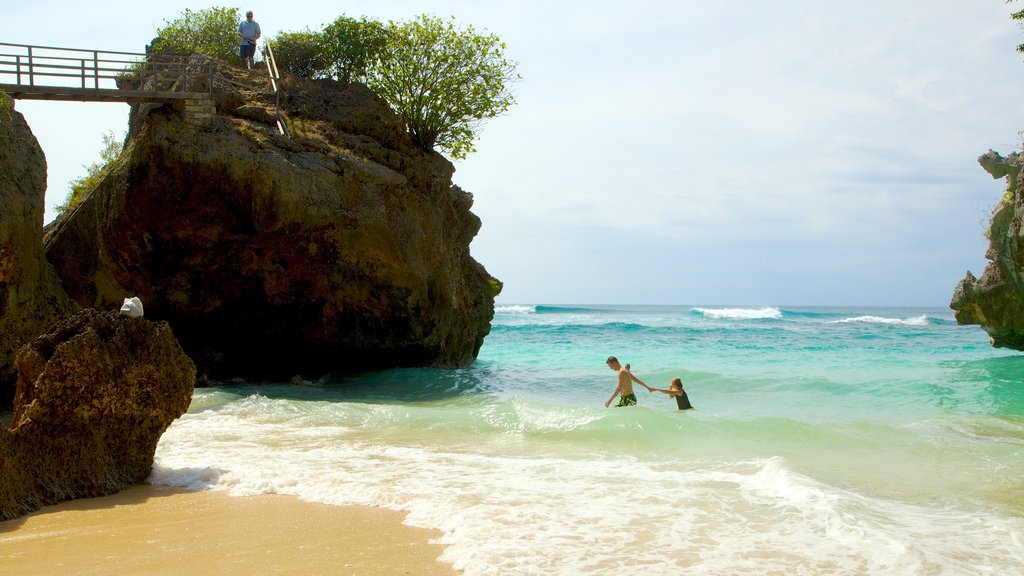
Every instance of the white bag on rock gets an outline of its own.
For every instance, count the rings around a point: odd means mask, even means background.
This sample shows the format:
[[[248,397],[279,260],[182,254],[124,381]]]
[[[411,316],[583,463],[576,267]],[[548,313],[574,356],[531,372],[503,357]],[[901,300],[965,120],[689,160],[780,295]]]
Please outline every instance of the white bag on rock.
[[[143,305],[141,301],[138,297],[133,297],[131,298],[125,298],[122,306],[120,309],[120,314],[132,317],[142,317],[144,313]]]

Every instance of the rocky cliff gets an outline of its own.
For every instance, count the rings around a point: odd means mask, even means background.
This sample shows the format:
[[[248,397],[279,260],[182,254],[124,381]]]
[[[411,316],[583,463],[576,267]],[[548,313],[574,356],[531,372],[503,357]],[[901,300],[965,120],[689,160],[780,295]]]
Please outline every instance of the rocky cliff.
[[[950,306],[954,311],[959,324],[978,324],[990,335],[993,346],[1024,350],[1024,222],[1024,190],[1019,175],[1024,162],[1024,155],[1014,153],[1005,158],[994,152],[990,151],[979,158],[980,165],[996,179],[1007,178],[1007,193],[993,213],[987,235],[991,242],[985,256],[989,261],[981,277],[977,279],[968,271],[955,290]]]
[[[18,378],[12,428],[0,427],[0,520],[13,518],[46,505],[69,499],[107,495],[144,481],[150,474],[157,442],[170,423],[188,409],[195,380],[195,366],[184,353],[166,323],[86,309],[57,324],[52,330],[27,344],[17,354]]]
[[[9,405],[13,396],[16,373],[14,362],[15,354],[22,345],[47,329],[58,319],[71,312],[73,306],[64,293],[56,276],[44,257],[42,237],[46,186],[46,165],[43,153],[22,115],[13,109],[13,101],[0,91],[0,206],[0,409]]]
[[[461,366],[473,362],[488,330],[499,285],[470,255],[469,245],[481,223],[470,211],[472,196],[451,183],[454,167],[440,155],[417,149],[387,104],[361,85],[289,78],[283,82],[282,107],[291,129],[291,139],[277,133],[270,84],[256,71],[235,71],[232,88],[219,88],[215,95],[217,114],[207,122],[189,122],[171,105],[135,107],[125,151],[102,182],[72,212],[54,222],[45,233],[46,254],[71,298],[83,307],[115,308],[126,295],[139,295],[145,303],[148,318],[166,320],[202,373],[212,377],[283,378],[380,367],[422,365]]]

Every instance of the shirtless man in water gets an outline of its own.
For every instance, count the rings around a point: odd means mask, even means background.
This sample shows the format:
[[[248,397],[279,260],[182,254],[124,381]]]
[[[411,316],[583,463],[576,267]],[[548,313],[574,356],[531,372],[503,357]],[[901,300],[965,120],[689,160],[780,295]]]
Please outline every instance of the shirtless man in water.
[[[637,405],[637,400],[633,390],[632,382],[636,382],[646,388],[649,392],[653,390],[652,388],[631,374],[628,367],[623,367],[619,362],[616,357],[610,356],[606,362],[610,369],[617,372],[617,386],[610,398],[604,403],[607,408],[617,395],[621,395],[616,407]]]

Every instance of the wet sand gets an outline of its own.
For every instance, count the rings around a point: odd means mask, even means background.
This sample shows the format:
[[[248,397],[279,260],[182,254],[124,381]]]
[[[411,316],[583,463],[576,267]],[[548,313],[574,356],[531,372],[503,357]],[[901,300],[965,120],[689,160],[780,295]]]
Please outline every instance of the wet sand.
[[[65,574],[86,575],[177,575],[182,574],[251,575],[274,574],[317,575],[382,575],[401,574],[435,576],[459,574],[451,565],[438,561],[443,546],[430,543],[442,533],[403,525],[404,513],[369,507],[342,507],[307,503],[289,496],[234,497],[218,491],[190,492],[144,485],[107,497],[65,502],[12,521],[0,522],[0,573],[24,576]]]

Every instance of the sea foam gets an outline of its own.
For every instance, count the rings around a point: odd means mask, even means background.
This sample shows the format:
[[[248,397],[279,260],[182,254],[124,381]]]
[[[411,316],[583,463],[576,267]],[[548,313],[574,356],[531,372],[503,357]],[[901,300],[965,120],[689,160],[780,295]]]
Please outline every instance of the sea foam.
[[[929,325],[929,318],[925,315],[903,319],[897,318],[890,318],[872,315],[861,316],[846,318],[839,320],[832,321],[831,323],[854,323],[877,324],[899,325],[912,326],[925,326]]]
[[[761,319],[780,319],[783,315],[781,311],[778,307],[746,308],[698,308],[692,310],[707,318],[718,319],[740,320]]]
[[[376,441],[345,426],[331,426],[326,418],[312,418],[313,427],[283,426],[274,416],[291,411],[277,404],[290,401],[257,399],[233,410],[189,414],[173,424],[159,445],[151,483],[226,490],[237,496],[277,493],[331,505],[367,505],[406,511],[408,524],[443,530],[444,559],[469,576],[544,574],[594,574],[821,573],[838,574],[931,572],[946,567],[966,570],[972,563],[1007,570],[1021,557],[1021,544],[1009,536],[1024,529],[1024,521],[967,510],[903,503],[853,493],[795,472],[779,457],[730,461],[650,459],[617,452],[578,454],[541,449],[497,451],[496,437],[475,439],[472,447],[425,441],[429,427],[414,442]],[[316,408],[346,421],[373,416],[364,406],[322,405]],[[580,423],[548,421],[543,426],[575,427]],[[627,411],[607,411],[625,424]],[[388,407],[399,419],[406,408]],[[439,424],[446,417],[443,410],[433,416]],[[520,444],[506,437],[500,444]]]
[[[496,305],[494,308],[494,314],[531,314],[536,313],[536,306],[518,305]]]

